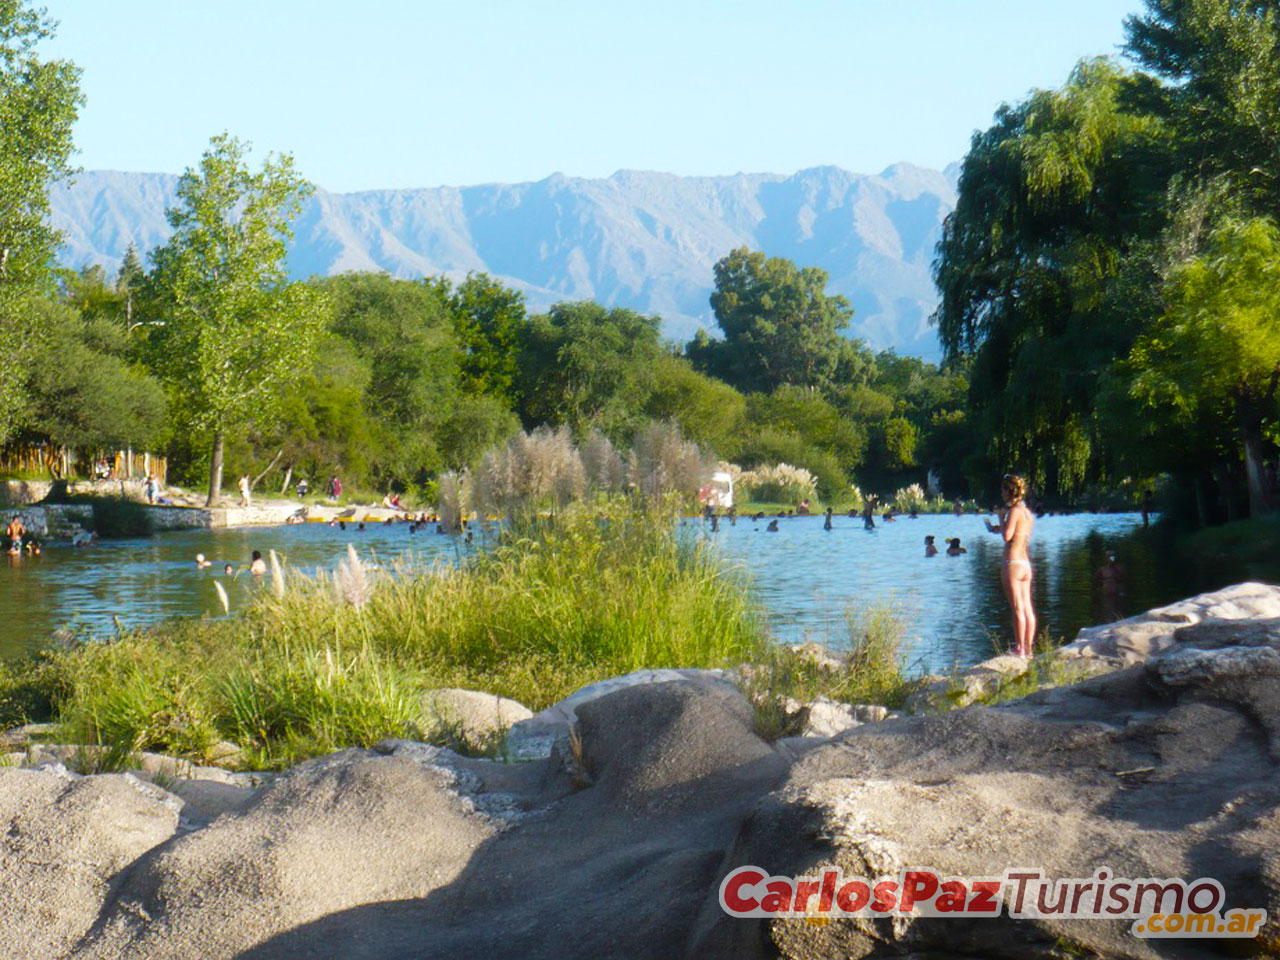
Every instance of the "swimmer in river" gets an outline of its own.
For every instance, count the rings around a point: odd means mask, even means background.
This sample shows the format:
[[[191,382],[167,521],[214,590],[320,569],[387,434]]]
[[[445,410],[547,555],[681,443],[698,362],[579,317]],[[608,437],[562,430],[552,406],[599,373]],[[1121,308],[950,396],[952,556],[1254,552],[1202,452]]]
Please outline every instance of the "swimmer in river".
[[[205,568],[211,566],[211,562],[207,560],[201,552],[195,555],[195,564],[197,568]]]
[[[934,535],[928,535],[924,538],[925,548],[925,557],[932,557],[938,554],[939,552],[935,544],[935,539]]]
[[[767,532],[778,532],[779,528],[777,518],[770,521],[767,527]]]
[[[961,540],[958,538],[951,538],[947,541],[949,545],[945,555],[952,556],[958,556],[967,553],[967,549],[961,546]]]
[[[229,563],[224,566],[224,575],[229,576],[234,576],[234,570],[233,565]]]
[[[249,572],[254,575],[264,575],[267,571],[267,566],[259,551],[253,550],[251,557],[251,563],[249,568]]]
[[[27,532],[19,514],[14,514],[10,522],[5,529],[5,536],[9,542],[9,554],[14,555],[20,555],[22,548],[23,540]]]

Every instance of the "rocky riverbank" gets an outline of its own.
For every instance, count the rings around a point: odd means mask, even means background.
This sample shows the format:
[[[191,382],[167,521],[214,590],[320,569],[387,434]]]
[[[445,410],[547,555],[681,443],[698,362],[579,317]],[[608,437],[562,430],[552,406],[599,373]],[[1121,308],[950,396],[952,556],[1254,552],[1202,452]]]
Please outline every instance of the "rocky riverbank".
[[[482,693],[442,691],[438,707],[464,723],[510,727],[502,760],[468,759],[438,747],[397,739],[320,758],[271,777],[183,769],[76,777],[59,756],[18,751],[0,772],[0,871],[0,955],[19,958],[725,957],[1131,958],[1220,956],[1215,940],[1137,940],[1122,920],[908,918],[819,922],[729,918],[717,904],[718,883],[734,867],[753,863],[779,875],[814,875],[827,866],[874,878],[925,865],[962,878],[999,875],[1011,867],[1041,867],[1052,877],[1089,877],[1101,866],[1126,877],[1214,877],[1224,885],[1229,906],[1266,907],[1270,918],[1253,952],[1280,948],[1280,587],[1244,584],[1087,632],[1064,654],[1094,676],[1003,703],[950,709],[992,678],[983,673],[949,678],[902,717],[833,704],[817,711],[839,730],[810,723],[806,735],[769,743],[757,736],[753,707],[728,676],[716,671],[652,671],[596,685],[537,715]],[[1012,668],[988,665],[981,669],[1007,679]]]

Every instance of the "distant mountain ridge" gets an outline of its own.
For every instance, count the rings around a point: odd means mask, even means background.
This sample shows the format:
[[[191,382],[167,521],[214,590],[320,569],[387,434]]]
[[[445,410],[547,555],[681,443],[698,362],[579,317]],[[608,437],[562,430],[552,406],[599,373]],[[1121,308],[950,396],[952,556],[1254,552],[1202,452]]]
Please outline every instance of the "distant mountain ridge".
[[[831,166],[808,169],[789,176],[766,174],[695,177],[625,170],[603,179],[578,179],[555,174],[538,182],[333,193],[319,188],[296,223],[288,266],[295,277],[381,269],[400,277],[485,271],[525,292],[531,308],[538,311],[559,300],[589,299],[663,316],[666,336],[686,340],[700,326],[716,329],[709,305],[713,264],[734,247],[744,246],[829,271],[831,290],[848,296],[856,311],[851,332],[876,347],[935,358],[939,348],[928,318],[938,302],[929,270],[942,221],[955,205],[957,165],[938,172],[900,163],[876,175],[861,175]],[[64,233],[63,264],[75,267],[98,262],[114,271],[132,241],[144,254],[169,236],[163,210],[173,203],[178,177],[170,174],[88,171],[52,195],[52,223]]]

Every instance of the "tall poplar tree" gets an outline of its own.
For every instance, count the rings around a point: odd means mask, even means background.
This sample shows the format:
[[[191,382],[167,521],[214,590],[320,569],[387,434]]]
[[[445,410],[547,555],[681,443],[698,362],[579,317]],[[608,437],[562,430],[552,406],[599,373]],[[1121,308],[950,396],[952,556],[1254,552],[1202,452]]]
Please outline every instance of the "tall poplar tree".
[[[228,434],[271,421],[289,387],[308,371],[315,342],[325,323],[328,300],[316,287],[287,281],[285,260],[291,225],[313,188],[295,172],[290,155],[268,156],[259,171],[253,173],[246,162],[247,144],[225,133],[212,139],[198,166],[187,170],[177,186],[178,205],[166,211],[173,237],[153,253],[150,306],[156,314],[151,331],[152,362],[168,384],[178,420],[206,437],[211,446],[208,504],[213,505],[221,489],[224,448]]]

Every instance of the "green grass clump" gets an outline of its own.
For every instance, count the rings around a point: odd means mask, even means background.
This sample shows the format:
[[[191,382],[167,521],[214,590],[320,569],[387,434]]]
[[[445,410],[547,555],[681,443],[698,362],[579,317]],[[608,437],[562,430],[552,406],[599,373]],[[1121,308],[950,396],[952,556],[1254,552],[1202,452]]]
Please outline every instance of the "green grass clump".
[[[493,692],[541,709],[589,682],[647,667],[725,667],[762,659],[768,649],[760,615],[738,571],[727,567],[713,548],[651,512],[635,507],[615,510],[608,522],[582,507],[502,533],[490,529],[479,552],[450,566],[371,573],[349,559],[335,576],[312,579],[287,571],[248,608],[229,619],[173,621],[104,642],[47,651],[0,674],[0,702],[16,721],[54,715],[75,741],[130,753],[147,749],[202,760],[221,739],[240,745],[246,767],[285,767],[302,758],[350,745],[369,746],[385,736],[411,736],[456,744],[456,735],[424,715],[420,699],[427,689],[452,686]]]
[[[851,704],[879,704],[896,710],[915,687],[902,649],[907,629],[906,621],[890,607],[880,606],[848,613],[849,649],[841,655],[831,651],[837,662],[833,664],[822,661],[804,648],[772,647],[744,679],[744,691],[756,707],[756,731],[769,741],[801,732],[804,716],[791,705],[811,701],[820,697]]]

